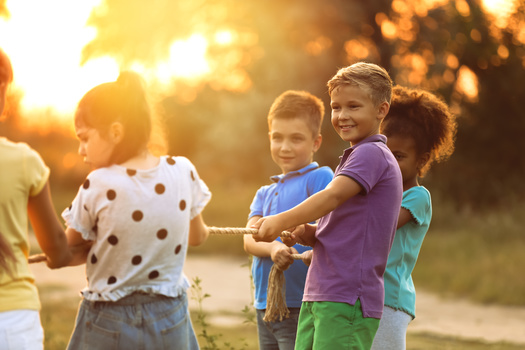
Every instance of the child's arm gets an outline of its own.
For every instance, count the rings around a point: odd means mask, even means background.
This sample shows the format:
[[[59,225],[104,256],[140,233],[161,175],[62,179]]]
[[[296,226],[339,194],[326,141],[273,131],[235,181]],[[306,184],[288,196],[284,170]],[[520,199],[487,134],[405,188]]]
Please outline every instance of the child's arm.
[[[259,257],[271,257],[272,261],[276,264],[279,269],[286,270],[294,261],[290,254],[297,254],[296,249],[289,247],[282,243],[275,240],[272,242],[256,242],[251,235],[244,235],[244,249],[247,253]],[[262,216],[254,216],[249,219],[246,227],[250,228],[253,224],[259,220]]]
[[[83,239],[80,233],[70,227],[69,226],[66,230],[67,239],[69,250],[72,254],[72,258],[66,266],[75,266],[85,264],[91,247],[93,243],[92,241],[87,241]]]
[[[260,241],[271,242],[284,230],[288,228],[297,226],[301,224],[314,221],[327,214],[349,199],[362,191],[362,187],[354,180],[344,175],[340,175],[335,177],[325,189],[313,195],[295,207],[280,214],[262,218],[253,226],[259,230],[253,237],[255,241]]]
[[[190,228],[188,242],[189,246],[198,246],[204,243],[207,239],[209,235],[209,231],[207,225],[205,224],[201,214],[199,214],[190,221]]]
[[[414,220],[412,215],[410,211],[404,208],[401,208],[400,211],[398,220],[397,229],[398,229],[406,224],[412,220]]]
[[[51,268],[58,268],[63,266],[67,266],[72,258],[72,256],[67,246],[67,241],[63,227],[58,218],[51,199],[49,184],[47,182],[43,189],[35,196],[29,197],[28,202],[28,215],[36,237],[41,248],[47,257],[47,265]]]

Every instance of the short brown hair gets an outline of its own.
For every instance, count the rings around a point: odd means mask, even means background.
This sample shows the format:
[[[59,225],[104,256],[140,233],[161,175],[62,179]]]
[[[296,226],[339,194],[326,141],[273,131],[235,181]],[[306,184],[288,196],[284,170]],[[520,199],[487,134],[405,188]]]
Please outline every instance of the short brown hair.
[[[388,72],[382,67],[373,63],[359,62],[341,69],[328,81],[327,85],[329,90],[329,94],[332,95],[332,92],[341,86],[346,85],[352,85],[357,86],[368,91],[373,102],[376,106],[383,102],[386,102],[390,104],[393,84]]]
[[[270,109],[268,116],[268,123],[270,131],[273,119],[288,119],[299,118],[303,119],[311,130],[314,138],[321,133],[321,127],[325,110],[322,100],[308,92],[295,90],[287,90],[275,99]]]

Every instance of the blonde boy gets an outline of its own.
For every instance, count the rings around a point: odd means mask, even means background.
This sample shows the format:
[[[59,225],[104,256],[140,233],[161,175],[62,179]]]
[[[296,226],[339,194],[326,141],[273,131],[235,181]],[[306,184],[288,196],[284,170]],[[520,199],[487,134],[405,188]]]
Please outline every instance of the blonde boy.
[[[262,187],[258,190],[251,205],[248,223],[248,227],[264,216],[276,214],[289,209],[300,203],[311,195],[323,189],[333,178],[333,171],[327,167],[320,167],[313,159],[313,155],[320,147],[322,138],[320,133],[324,110],[322,101],[309,93],[302,91],[286,91],[277,98],[272,105],[268,117],[270,148],[273,160],[280,167],[282,174],[271,177],[273,184]],[[288,248],[279,238],[268,243],[255,241],[250,234],[244,237],[244,250],[254,256],[252,270],[255,288],[255,306],[257,313],[258,332],[260,349],[294,349],[299,311],[302,300],[307,266],[301,262],[292,263],[291,254],[311,250],[311,248],[299,245]],[[283,270],[286,280],[286,301],[290,311],[290,317],[281,321],[271,322],[263,322],[265,312],[269,271],[274,263]]]
[[[321,218],[318,226],[307,224],[296,229],[296,241],[313,246],[313,256],[307,278],[299,322],[296,349],[370,349],[382,313],[384,294],[383,275],[396,227],[402,195],[402,180],[398,164],[386,145],[386,137],[379,134],[379,127],[388,112],[391,96],[392,82],[387,72],[377,65],[363,62],[341,69],[328,83],[332,112],[332,125],[341,138],[349,143],[351,147],[345,150],[332,182],[325,189],[312,196],[296,207],[281,214],[263,218],[255,225],[260,230],[253,236],[256,241],[272,241],[281,231]]]

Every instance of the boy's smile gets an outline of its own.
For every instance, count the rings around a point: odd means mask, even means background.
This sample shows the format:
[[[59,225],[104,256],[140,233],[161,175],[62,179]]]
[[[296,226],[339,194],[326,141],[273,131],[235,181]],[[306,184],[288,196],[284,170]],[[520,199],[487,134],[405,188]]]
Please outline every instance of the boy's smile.
[[[314,139],[312,131],[304,120],[298,118],[286,119],[275,118],[272,122],[269,134],[272,158],[277,165],[281,168],[283,174],[301,169],[312,162],[313,153],[317,151],[321,143],[321,136],[319,135]]]
[[[378,133],[380,123],[388,111],[388,103],[384,102],[377,106],[375,106],[368,92],[359,86],[351,85],[343,85],[331,92],[331,99],[332,117],[331,119],[333,127],[343,140],[350,142],[351,145],[355,144],[370,136]]]

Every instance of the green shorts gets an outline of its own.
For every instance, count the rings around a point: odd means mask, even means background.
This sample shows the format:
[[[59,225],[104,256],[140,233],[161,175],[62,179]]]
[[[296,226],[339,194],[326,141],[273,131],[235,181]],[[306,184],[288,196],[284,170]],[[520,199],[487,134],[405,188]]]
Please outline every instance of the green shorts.
[[[370,349],[376,332],[378,328],[380,320],[373,318],[365,318],[364,319],[359,298],[354,305],[338,302],[303,302],[301,308],[299,318],[295,350],[305,350],[309,349],[320,350],[324,349],[329,350],[338,349]]]

